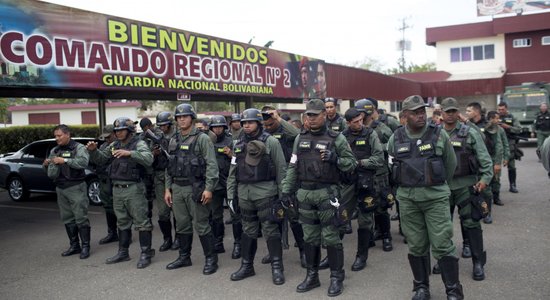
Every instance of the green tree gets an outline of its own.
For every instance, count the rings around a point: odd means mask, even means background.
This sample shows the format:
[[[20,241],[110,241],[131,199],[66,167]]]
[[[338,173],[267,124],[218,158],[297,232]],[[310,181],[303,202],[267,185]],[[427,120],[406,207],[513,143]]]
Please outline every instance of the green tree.
[[[400,72],[402,71],[398,68],[392,68],[385,71],[384,73],[390,75],[398,74],[403,73],[410,73],[425,72],[436,71],[435,63],[433,62],[430,62],[419,65],[412,63],[405,68],[405,72]]]
[[[6,124],[8,120],[8,111],[9,103],[8,99],[4,98],[0,98],[0,121],[2,124]]]

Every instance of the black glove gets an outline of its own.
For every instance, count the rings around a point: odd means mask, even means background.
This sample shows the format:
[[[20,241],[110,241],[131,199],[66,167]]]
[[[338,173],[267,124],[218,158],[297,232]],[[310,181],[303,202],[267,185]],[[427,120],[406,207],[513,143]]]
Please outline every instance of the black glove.
[[[288,208],[293,206],[292,195],[290,194],[283,193],[281,197],[280,198],[280,202],[284,209],[288,209]]]
[[[322,161],[329,162],[335,164],[337,163],[338,158],[335,152],[334,152],[330,150],[323,150],[321,153],[321,157]]]

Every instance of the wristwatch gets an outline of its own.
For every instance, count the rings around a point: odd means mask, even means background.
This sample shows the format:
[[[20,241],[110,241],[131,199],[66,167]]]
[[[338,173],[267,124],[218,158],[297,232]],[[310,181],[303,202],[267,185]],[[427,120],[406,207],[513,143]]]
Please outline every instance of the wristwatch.
[[[68,161],[68,159],[66,158],[64,158],[64,163],[67,163]]]

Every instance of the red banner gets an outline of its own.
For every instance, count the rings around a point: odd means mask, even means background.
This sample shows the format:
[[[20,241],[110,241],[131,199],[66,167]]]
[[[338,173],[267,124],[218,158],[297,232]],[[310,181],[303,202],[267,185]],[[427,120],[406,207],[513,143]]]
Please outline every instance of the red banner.
[[[323,61],[255,46],[194,33],[85,11],[43,2],[23,0],[2,0],[0,4],[0,86],[21,87],[50,87],[67,89],[152,91],[256,95],[268,97],[295,98],[326,97],[326,81]]]

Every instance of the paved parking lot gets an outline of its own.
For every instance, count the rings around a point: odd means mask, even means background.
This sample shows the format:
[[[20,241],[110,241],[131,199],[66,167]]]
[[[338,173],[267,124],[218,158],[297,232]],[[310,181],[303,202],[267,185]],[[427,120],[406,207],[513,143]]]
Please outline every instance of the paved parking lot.
[[[55,196],[35,195],[28,202],[16,203],[11,201],[5,191],[0,192],[0,299],[243,299],[311,299],[326,298],[329,270],[320,271],[321,287],[304,294],[295,293],[295,287],[305,277],[305,270],[300,268],[297,248],[292,248],[284,252],[286,284],[279,286],[272,285],[270,267],[259,263],[266,250],[264,239],[260,240],[255,267],[257,275],[240,282],[231,282],[228,277],[240,266],[240,261],[230,259],[230,252],[221,254],[218,273],[208,276],[202,275],[203,257],[199,239],[195,236],[192,254],[193,266],[171,271],[165,269],[166,265],[177,257],[177,251],[157,252],[150,267],[138,271],[135,266],[139,257],[139,247],[136,234],[130,249],[131,261],[108,266],[104,262],[106,258],[116,253],[118,244],[98,245],[98,240],[106,234],[106,228],[102,207],[90,207],[90,218],[92,229],[92,253],[89,259],[81,260],[76,256],[64,258],[59,254],[68,247],[68,240],[58,214]],[[471,260],[460,259],[460,274],[466,299],[550,299],[550,180],[534,154],[534,148],[525,148],[526,157],[518,164],[518,194],[509,194],[506,173],[503,178],[502,198],[506,206],[494,208],[494,224],[483,226],[488,259],[485,281],[478,282],[471,280]],[[351,272],[350,267],[355,257],[356,237],[352,235],[345,236],[345,267],[346,271],[345,290],[339,299],[411,299],[412,277],[407,260],[407,248],[397,233],[397,223],[393,222],[394,251],[387,253],[382,251],[380,243],[371,250],[367,268],[360,272]],[[439,276],[431,275],[432,299],[445,299],[444,288]],[[153,234],[153,244],[156,249],[160,246],[162,238],[157,226]],[[226,227],[226,250],[232,247],[231,228]],[[461,248],[460,231],[455,220],[455,240]]]

